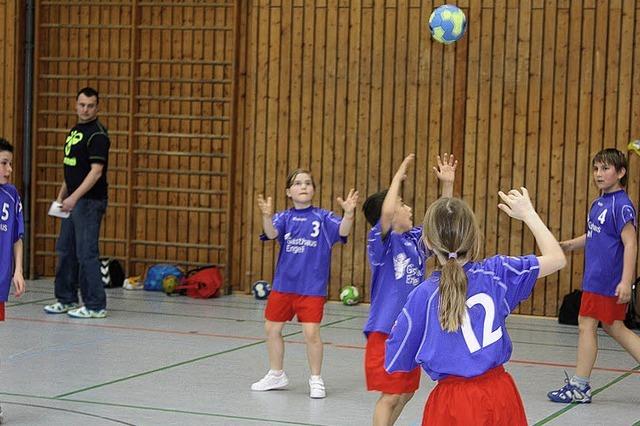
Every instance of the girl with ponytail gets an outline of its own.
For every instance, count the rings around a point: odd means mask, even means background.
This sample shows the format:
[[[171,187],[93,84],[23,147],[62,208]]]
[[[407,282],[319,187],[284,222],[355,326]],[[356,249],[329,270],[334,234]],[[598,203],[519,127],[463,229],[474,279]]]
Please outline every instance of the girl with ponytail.
[[[478,261],[480,246],[480,233],[474,214],[464,201],[454,198],[441,198],[430,206],[425,215],[423,237],[426,245],[437,258],[440,267],[411,293],[391,332],[386,344],[385,368],[389,373],[409,371],[419,365],[438,384],[430,394],[424,410],[423,425],[467,425],[472,424],[511,425],[526,425],[527,421],[521,399],[512,377],[504,370],[503,365],[511,356],[512,344],[505,326],[506,318],[517,305],[529,296],[537,279],[553,273],[565,266],[566,260],[559,244],[533,208],[527,190],[523,188],[499,193],[502,203],[497,206],[511,217],[523,221],[533,234],[541,254],[515,257],[499,255]]]

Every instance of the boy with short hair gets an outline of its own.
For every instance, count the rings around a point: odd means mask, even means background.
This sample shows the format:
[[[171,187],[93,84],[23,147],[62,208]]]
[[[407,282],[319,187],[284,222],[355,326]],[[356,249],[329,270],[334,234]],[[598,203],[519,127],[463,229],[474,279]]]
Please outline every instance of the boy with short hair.
[[[615,148],[601,150],[592,160],[593,179],[601,194],[591,205],[586,228],[586,233],[576,238],[560,243],[564,251],[568,252],[585,247],[585,262],[580,310],[578,319],[579,331],[576,372],[570,379],[566,373],[566,385],[547,394],[550,401],[562,403],[591,403],[590,375],[596,360],[598,350],[597,335],[598,322],[602,322],[603,330],[612,337],[640,363],[640,337],[626,327],[624,323],[627,307],[631,297],[631,288],[634,277],[637,248],[636,213],[632,203],[624,190],[627,180],[627,160],[625,155]]]
[[[15,296],[19,297],[25,292],[25,282],[23,276],[23,247],[24,225],[21,200],[17,190],[10,182],[10,176],[12,171],[13,147],[6,139],[0,137],[0,260],[0,322],[5,320],[5,303],[8,299],[11,284],[15,285]],[[2,409],[0,407],[0,423],[2,423],[3,417]]]
[[[408,166],[415,158],[414,154],[409,154],[398,168],[387,191],[378,192],[370,196],[363,205],[363,210],[368,221],[372,227],[368,237],[367,251],[372,272],[371,289],[371,301],[369,317],[363,329],[367,339],[365,354],[365,371],[367,390],[372,391],[379,391],[381,395],[376,404],[373,417],[373,426],[382,426],[393,425],[401,413],[403,408],[419,387],[420,369],[416,368],[412,371],[389,374],[384,369],[385,343],[394,322],[403,307],[409,293],[423,281],[424,263],[429,254],[422,241],[422,226],[413,227],[411,208],[403,202],[400,196],[400,187],[406,176]],[[434,172],[443,185],[443,196],[452,197],[456,165],[453,155],[449,156],[445,153],[443,163],[438,155],[438,167],[434,167]]]

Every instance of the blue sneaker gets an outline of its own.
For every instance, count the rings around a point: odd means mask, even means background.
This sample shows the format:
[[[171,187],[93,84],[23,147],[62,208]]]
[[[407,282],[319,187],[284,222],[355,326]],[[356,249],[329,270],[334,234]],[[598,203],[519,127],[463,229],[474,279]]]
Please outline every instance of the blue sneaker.
[[[547,395],[551,401],[559,403],[591,403],[591,388],[589,384],[583,389],[578,386],[571,383],[568,375],[565,370],[565,385],[561,388],[557,390],[549,392]]]

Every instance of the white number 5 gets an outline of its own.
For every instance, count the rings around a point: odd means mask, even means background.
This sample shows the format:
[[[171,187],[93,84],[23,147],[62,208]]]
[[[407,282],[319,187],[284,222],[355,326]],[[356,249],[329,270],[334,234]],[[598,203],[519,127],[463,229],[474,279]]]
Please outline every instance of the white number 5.
[[[502,336],[502,329],[499,327],[492,331],[492,327],[495,314],[495,306],[492,298],[487,293],[479,293],[467,299],[466,304],[469,309],[477,304],[481,304],[485,311],[483,332],[482,347],[486,347],[498,341]],[[470,352],[473,353],[481,349],[480,343],[474,333],[469,315],[467,310],[465,310],[465,315],[461,329],[466,343]]]
[[[3,203],[2,211],[2,215],[0,218],[0,220],[6,221],[9,217],[9,204],[7,203]]]

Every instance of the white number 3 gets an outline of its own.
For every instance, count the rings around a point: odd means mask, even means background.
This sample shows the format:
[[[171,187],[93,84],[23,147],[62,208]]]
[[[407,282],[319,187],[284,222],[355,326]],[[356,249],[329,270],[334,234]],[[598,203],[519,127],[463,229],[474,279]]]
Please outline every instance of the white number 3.
[[[318,221],[313,221],[312,223],[313,229],[311,234],[309,235],[312,237],[317,237],[320,233],[320,222]]]
[[[500,326],[496,330],[492,330],[493,321],[495,316],[495,306],[492,298],[487,293],[479,293],[467,299],[466,304],[469,309],[477,304],[481,304],[485,311],[482,345],[482,347],[474,333],[469,315],[467,310],[465,310],[464,319],[461,328],[464,338],[470,352],[473,353],[498,341],[502,336],[502,330]]]

